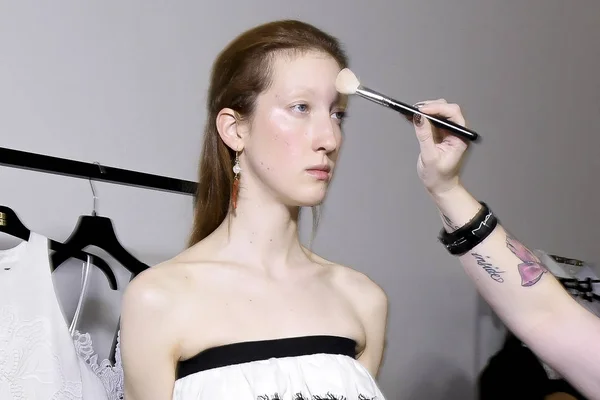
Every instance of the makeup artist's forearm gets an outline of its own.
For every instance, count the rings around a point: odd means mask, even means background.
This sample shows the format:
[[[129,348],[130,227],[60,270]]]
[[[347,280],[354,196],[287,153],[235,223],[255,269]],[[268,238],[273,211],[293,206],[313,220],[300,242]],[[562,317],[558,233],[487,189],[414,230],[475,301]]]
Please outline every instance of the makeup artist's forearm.
[[[436,204],[441,214],[444,225],[449,232],[453,231],[469,222],[477,213],[481,207],[480,203],[462,186],[458,187],[438,195],[432,194],[431,196]]]
[[[526,334],[537,326],[557,316],[557,311],[565,307],[573,307],[572,300],[550,273],[544,273],[539,281],[530,286],[523,287],[518,267],[523,262],[508,248],[505,229],[499,224],[493,232],[480,244],[459,259],[470,278],[474,281],[479,292],[494,309],[514,333]],[[481,207],[478,201],[462,187],[443,194],[432,196],[440,212],[449,223],[455,227],[463,226],[475,216]]]

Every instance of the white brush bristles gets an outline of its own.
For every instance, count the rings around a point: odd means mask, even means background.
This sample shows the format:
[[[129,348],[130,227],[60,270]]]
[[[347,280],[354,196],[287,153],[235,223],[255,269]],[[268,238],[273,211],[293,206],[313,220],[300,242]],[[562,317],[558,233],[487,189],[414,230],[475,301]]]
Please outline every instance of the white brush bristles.
[[[335,84],[337,91],[343,94],[350,95],[355,93],[361,84],[355,74],[348,68],[344,68],[338,73]]]

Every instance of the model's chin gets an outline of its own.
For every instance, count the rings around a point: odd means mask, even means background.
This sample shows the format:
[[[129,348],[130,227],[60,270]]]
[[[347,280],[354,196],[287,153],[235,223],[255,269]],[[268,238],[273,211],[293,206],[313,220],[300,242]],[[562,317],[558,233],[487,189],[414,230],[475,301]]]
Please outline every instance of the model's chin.
[[[328,185],[324,183],[318,188],[311,188],[311,190],[307,190],[302,193],[298,193],[295,199],[295,203],[299,206],[304,207],[311,207],[320,205],[325,200],[327,193]]]

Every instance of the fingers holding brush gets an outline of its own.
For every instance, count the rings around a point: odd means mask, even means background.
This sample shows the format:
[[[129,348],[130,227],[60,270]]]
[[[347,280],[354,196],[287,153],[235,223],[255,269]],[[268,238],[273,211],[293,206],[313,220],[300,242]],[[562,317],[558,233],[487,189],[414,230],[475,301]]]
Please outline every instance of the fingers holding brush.
[[[431,100],[421,101],[414,104],[413,103],[413,107],[420,109],[422,107],[427,104],[436,103],[443,103],[441,104],[447,103],[445,99],[439,99],[435,100]],[[408,115],[404,115],[409,122],[413,122],[413,119],[416,114],[410,115],[406,114]]]
[[[427,114],[434,115],[451,121],[461,126],[466,127],[466,122],[461,109],[459,105],[454,103],[449,103],[443,99],[429,101],[421,102],[414,105],[421,111]]]
[[[420,144],[422,155],[426,160],[434,161],[439,155],[439,151],[437,144],[441,143],[446,135],[442,131],[431,124],[427,117],[425,117],[419,114],[414,114],[410,119],[414,126],[417,138]],[[438,99],[436,100],[429,100],[416,103],[413,106],[425,114],[430,115],[436,115],[440,107],[447,107],[449,103],[444,99]]]
[[[429,190],[436,190],[454,184],[458,178],[462,158],[468,146],[467,141],[452,134],[443,128],[438,127],[431,123],[427,117],[415,114],[412,120],[421,151],[418,162],[418,169],[419,175]],[[414,105],[422,113],[451,121],[461,126],[465,126],[465,119],[459,106],[455,104],[451,104],[443,99],[420,102]]]
[[[466,140],[456,135],[454,135],[443,127],[432,125],[428,118],[416,114],[413,118],[413,123],[417,131],[417,136],[429,135],[430,130],[434,141],[437,144],[443,143],[464,151],[468,145]],[[458,104],[450,103],[443,99],[420,102],[413,105],[424,114],[452,122],[462,127],[466,127],[466,121]]]
[[[439,155],[437,145],[439,139],[431,124],[424,117],[419,114],[413,114],[411,121],[413,123],[417,139],[418,139],[421,152],[421,157],[426,163],[435,162]],[[415,104],[415,107],[419,109],[424,106],[425,102]]]

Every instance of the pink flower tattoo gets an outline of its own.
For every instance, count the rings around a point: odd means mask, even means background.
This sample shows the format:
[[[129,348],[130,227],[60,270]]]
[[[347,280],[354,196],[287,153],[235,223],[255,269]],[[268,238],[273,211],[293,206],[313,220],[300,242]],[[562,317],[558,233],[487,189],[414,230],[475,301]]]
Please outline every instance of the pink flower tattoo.
[[[548,271],[538,258],[528,249],[515,239],[507,235],[506,242],[508,248],[524,263],[518,264],[518,270],[522,280],[521,285],[525,287],[532,286],[540,280],[544,273]]]

